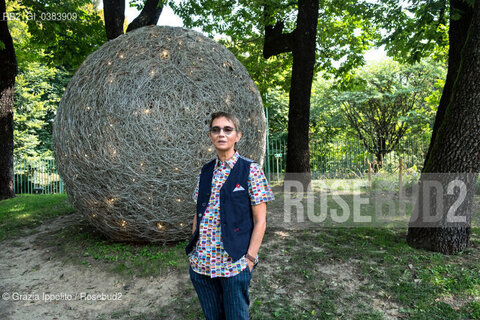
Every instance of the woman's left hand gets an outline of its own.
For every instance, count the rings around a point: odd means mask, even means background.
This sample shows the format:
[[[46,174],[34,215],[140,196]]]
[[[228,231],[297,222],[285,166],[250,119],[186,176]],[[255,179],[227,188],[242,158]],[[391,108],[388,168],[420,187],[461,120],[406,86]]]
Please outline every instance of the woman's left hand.
[[[249,268],[250,272],[253,271],[254,263],[248,259],[246,259],[247,263],[247,267]]]

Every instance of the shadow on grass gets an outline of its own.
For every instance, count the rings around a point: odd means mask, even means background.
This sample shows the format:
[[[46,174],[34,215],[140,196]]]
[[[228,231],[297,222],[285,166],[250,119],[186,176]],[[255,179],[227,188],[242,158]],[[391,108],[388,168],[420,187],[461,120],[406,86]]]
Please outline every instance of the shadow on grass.
[[[400,318],[417,319],[480,319],[480,266],[480,228],[472,228],[471,246],[459,254],[448,256],[411,248],[405,243],[406,229],[370,228],[323,228],[315,226],[307,230],[288,230],[277,227],[268,229],[260,253],[260,263],[253,274],[250,294],[252,319],[390,319]],[[69,263],[75,263],[105,270],[127,277],[147,277],[174,273],[179,274],[187,271],[188,263],[184,252],[185,242],[168,245],[125,243],[113,242],[85,222],[75,222],[46,232],[36,239],[37,245],[51,249],[51,253]],[[1,226],[2,234],[46,221],[52,217],[73,212],[65,198],[45,199],[46,203],[39,205],[27,204],[31,200],[39,200],[41,204],[44,199],[24,197],[25,205],[12,201],[7,205],[0,201],[0,208],[10,208],[1,214]],[[198,319],[203,317],[196,294],[188,281],[180,283],[175,294],[166,306],[159,306],[156,313],[129,317],[129,310],[121,310],[105,318],[144,319]],[[15,216],[30,213],[29,217]],[[15,224],[15,219],[25,222]]]
[[[33,228],[55,217],[73,213],[74,209],[69,202],[66,194],[39,195],[21,194],[14,198],[0,201],[0,241],[10,238],[17,238],[25,234],[24,228]]]

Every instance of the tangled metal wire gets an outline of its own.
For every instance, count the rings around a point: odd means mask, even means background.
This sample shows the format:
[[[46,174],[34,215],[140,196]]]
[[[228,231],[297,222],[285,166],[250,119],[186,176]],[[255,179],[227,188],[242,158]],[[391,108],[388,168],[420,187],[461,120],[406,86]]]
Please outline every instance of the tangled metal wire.
[[[265,149],[266,123],[260,94],[244,66],[223,46],[197,32],[175,27],[151,26],[135,30],[106,43],[86,59],[70,81],[60,103],[54,123],[53,138],[56,162],[70,199],[77,211],[93,225],[113,239],[122,241],[165,242],[182,240],[190,236],[195,206],[192,197],[197,176],[203,164],[215,157],[216,153],[208,137],[208,125],[211,112],[226,111],[235,114],[242,124],[242,137],[237,147],[240,154],[262,163]]]

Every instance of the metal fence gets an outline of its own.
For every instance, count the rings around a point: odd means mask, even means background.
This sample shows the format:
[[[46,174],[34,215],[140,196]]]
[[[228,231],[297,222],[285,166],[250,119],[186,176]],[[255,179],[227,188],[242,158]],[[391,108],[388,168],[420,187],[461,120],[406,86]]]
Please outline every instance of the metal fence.
[[[320,143],[314,140],[310,144],[310,160],[312,179],[325,178],[352,178],[362,176],[368,172],[368,161],[373,162],[373,157],[361,144],[353,141],[349,142],[341,141],[325,144]],[[64,185],[56,169],[53,157],[48,159],[22,160],[15,161],[14,167],[15,177],[14,181],[16,194],[26,193],[35,194],[65,193]],[[397,172],[399,158],[403,158],[403,162],[406,168],[417,167],[417,171],[421,169],[428,144],[415,141],[408,141],[399,145],[397,150],[386,155],[384,162],[383,169],[388,172]],[[283,179],[286,163],[286,141],[269,139],[264,163],[264,170],[269,181],[279,181]]]
[[[26,193],[31,194],[45,194],[64,193],[64,185],[56,169],[54,158],[48,158],[44,159],[37,159],[33,160],[27,159],[14,160],[14,186],[16,194]]]
[[[357,141],[337,141],[329,143],[321,143],[317,141],[311,141],[309,146],[310,148],[310,160],[311,174],[313,179],[324,178],[352,178],[362,176],[368,172],[368,162],[373,163],[375,157],[363,147],[363,145]],[[383,160],[383,170],[390,173],[398,171],[399,159],[403,158],[403,165],[405,169],[412,168],[416,171],[421,170],[428,147],[428,143],[411,139],[400,143],[395,150],[387,154]],[[277,181],[282,180],[285,172],[286,164],[287,145],[285,140],[269,140],[264,165],[266,174],[269,181]]]

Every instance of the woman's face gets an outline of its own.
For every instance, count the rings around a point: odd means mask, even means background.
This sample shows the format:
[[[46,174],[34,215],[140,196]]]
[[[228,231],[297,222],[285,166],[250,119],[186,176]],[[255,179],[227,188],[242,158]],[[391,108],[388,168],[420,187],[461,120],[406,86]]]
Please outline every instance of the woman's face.
[[[216,133],[210,131],[209,136],[215,148],[219,151],[226,152],[234,149],[235,143],[239,141],[241,137],[241,133],[234,130],[228,134],[222,129],[229,128],[234,128],[234,125],[232,121],[224,117],[220,117],[213,120],[212,124],[212,128],[216,127],[221,128],[220,132]]]

